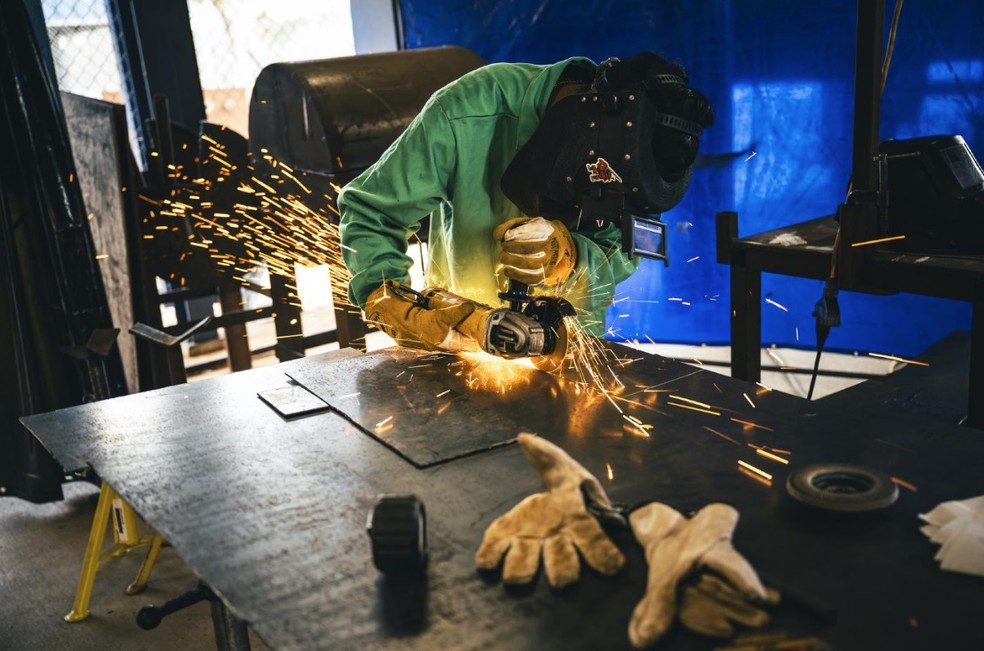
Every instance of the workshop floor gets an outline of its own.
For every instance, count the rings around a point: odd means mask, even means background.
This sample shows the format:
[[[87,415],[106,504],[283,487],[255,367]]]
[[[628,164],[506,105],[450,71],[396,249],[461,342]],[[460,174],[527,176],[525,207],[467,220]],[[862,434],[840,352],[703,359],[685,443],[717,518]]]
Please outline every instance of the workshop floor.
[[[141,551],[105,562],[97,576],[91,602],[91,615],[86,621],[69,624],[62,619],[71,607],[99,489],[87,482],[75,482],[64,485],[65,499],[58,503],[34,505],[15,498],[0,499],[0,627],[0,651],[66,650],[131,650],[181,649],[185,651],[207,650],[216,648],[207,604],[201,603],[166,618],[159,628],[150,632],[138,629],[133,618],[138,608],[149,603],[160,604],[194,586],[197,578],[171,549],[164,548],[144,595],[127,596],[123,590],[135,578],[142,556]],[[862,381],[865,376],[879,376],[893,371],[892,362],[857,355],[825,354],[820,368],[847,376],[820,376],[813,397],[820,398]],[[804,373],[764,372],[763,385],[805,397],[813,362],[813,352],[787,349],[763,349],[763,366],[806,369]],[[645,344],[638,347],[727,375],[728,347]],[[192,381],[229,371],[221,364],[224,350],[186,358],[187,364],[203,368],[190,376]],[[249,324],[249,338],[254,349],[273,344],[273,323],[260,321]],[[305,333],[334,326],[330,308],[304,311]],[[391,345],[392,341],[381,333],[371,333],[366,340],[370,351]],[[254,355],[253,366],[273,364],[277,361],[272,352]],[[254,649],[267,649],[259,639],[251,635]],[[331,345],[307,352],[311,354],[338,346]]]

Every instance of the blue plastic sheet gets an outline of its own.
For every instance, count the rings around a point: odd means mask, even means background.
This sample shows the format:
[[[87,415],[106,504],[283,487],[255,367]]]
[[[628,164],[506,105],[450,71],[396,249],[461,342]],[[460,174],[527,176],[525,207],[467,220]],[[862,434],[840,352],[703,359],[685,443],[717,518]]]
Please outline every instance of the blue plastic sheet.
[[[702,155],[687,197],[663,218],[669,225],[670,268],[646,260],[642,269],[619,287],[617,302],[609,312],[610,338],[717,344],[729,342],[728,268],[715,262],[714,215],[723,210],[737,210],[742,236],[834,213],[845,196],[850,175],[853,122],[856,2],[838,0],[812,4],[786,0],[625,1],[620,2],[487,0],[402,0],[406,48],[459,45],[473,49],[489,61],[552,62],[576,54],[599,60],[650,49],[685,64],[693,85],[709,97],[716,108],[716,124],[704,133]],[[901,138],[938,134],[961,134],[980,160],[984,153],[984,4],[978,0],[956,0],[943,7],[928,0],[910,0],[904,4],[882,106],[881,138]],[[831,333],[826,348],[916,355],[952,330],[969,328],[969,304],[914,295],[874,296],[841,292],[842,326]],[[813,307],[822,294],[820,281],[765,274],[763,278],[763,343],[815,347]],[[894,5],[886,2],[886,38]]]

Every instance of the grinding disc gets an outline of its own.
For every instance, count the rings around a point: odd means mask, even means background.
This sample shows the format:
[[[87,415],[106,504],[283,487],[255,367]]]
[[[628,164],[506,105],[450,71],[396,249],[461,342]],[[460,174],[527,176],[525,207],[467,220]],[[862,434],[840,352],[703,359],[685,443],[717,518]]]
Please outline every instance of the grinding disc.
[[[548,355],[544,355],[534,356],[530,358],[532,362],[539,370],[551,373],[561,368],[566,357],[569,345],[569,339],[568,330],[565,322],[561,321],[555,329],[556,339],[556,343],[553,352]]]
[[[859,512],[875,510],[887,507],[894,503],[898,496],[898,488],[886,474],[863,466],[841,463],[821,463],[803,467],[791,472],[787,479],[787,492],[794,498],[804,503],[817,508],[843,512]]]

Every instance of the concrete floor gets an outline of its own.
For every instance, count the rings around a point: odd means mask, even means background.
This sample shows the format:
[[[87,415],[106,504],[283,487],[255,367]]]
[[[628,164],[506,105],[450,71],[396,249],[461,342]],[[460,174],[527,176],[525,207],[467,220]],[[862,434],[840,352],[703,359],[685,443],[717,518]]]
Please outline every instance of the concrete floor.
[[[108,559],[98,573],[91,602],[91,617],[80,623],[67,623],[62,618],[71,608],[99,489],[83,481],[64,485],[65,499],[58,503],[34,505],[15,498],[0,499],[0,618],[0,651],[67,650],[135,650],[180,649],[187,651],[215,649],[208,604],[201,603],[166,618],[159,628],[146,632],[136,626],[134,613],[146,603],[160,604],[194,586],[197,578],[170,548],[163,549],[145,594],[128,597],[123,590],[134,579],[143,556],[141,549],[126,557]],[[656,345],[646,344],[637,347],[727,374],[728,347]],[[824,354],[822,369],[866,375],[881,375],[893,371],[893,362],[854,355]],[[785,349],[763,349],[763,365],[812,369],[813,352]],[[804,397],[809,384],[809,374],[779,372],[763,374],[763,385]],[[820,377],[813,397],[819,398],[862,381],[858,378]],[[251,346],[257,348],[272,341],[272,325],[257,322],[250,325]],[[391,340],[380,332],[368,336],[369,350],[391,345]],[[276,363],[273,353],[255,356],[254,366]],[[192,376],[191,381],[226,371],[221,368]],[[251,633],[253,649],[267,648]],[[322,325],[331,320],[329,314],[321,314]],[[190,363],[203,361],[189,358]]]
[[[90,616],[84,621],[69,624],[62,618],[71,610],[87,541],[99,492],[97,487],[87,482],[71,482],[63,486],[65,500],[38,506],[16,498],[0,499],[0,605],[0,651],[172,651],[177,648],[185,651],[212,650],[216,649],[208,604],[200,603],[166,617],[159,627],[151,631],[143,631],[135,624],[135,613],[146,604],[161,604],[195,586],[197,578],[171,548],[162,549],[145,593],[128,597],[124,591],[135,578],[146,547],[136,549],[127,556],[107,559],[97,573],[90,604]],[[256,636],[251,634],[251,648],[262,651],[267,648]],[[112,532],[107,532],[107,541],[112,541]]]

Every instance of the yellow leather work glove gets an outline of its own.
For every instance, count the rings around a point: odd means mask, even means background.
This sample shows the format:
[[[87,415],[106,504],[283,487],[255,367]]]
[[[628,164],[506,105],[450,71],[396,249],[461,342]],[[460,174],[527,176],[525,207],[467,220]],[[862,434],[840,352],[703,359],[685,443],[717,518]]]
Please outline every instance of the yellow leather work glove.
[[[428,287],[421,292],[423,296],[427,298],[429,307],[434,308],[448,308],[464,304],[471,304],[474,309],[464,320],[455,327],[458,332],[475,342],[474,350],[479,350],[480,344],[484,341],[486,324],[489,315],[493,312],[493,308],[486,305],[474,302],[443,289],[435,287]]]
[[[493,232],[493,237],[501,245],[500,262],[504,265],[503,272],[508,278],[530,285],[552,285],[564,283],[574,270],[577,258],[577,251],[574,239],[565,225],[558,220],[549,221],[541,217],[531,218],[513,218],[496,227]]]
[[[542,335],[537,338],[536,331],[542,331],[543,327],[530,317],[521,313],[501,308],[492,308],[486,305],[470,301],[443,289],[432,287],[424,290],[420,293],[427,298],[429,308],[447,308],[467,303],[474,306],[474,311],[455,327],[456,331],[464,337],[458,350],[469,351],[483,350],[490,354],[511,357],[520,357],[528,355],[539,355],[542,351],[544,341]],[[509,341],[509,350],[504,350],[502,341]]]
[[[467,341],[455,328],[465,320],[475,309],[475,304],[465,301],[459,304],[429,309],[425,298],[411,289],[394,281],[387,281],[370,295],[365,304],[365,321],[377,325],[400,345],[412,348],[456,352],[467,348]]]
[[[603,574],[612,575],[620,570],[626,560],[621,552],[607,536],[596,518],[587,511],[585,497],[604,508],[611,509],[612,505],[597,479],[576,461],[555,445],[535,435],[520,433],[518,440],[528,459],[541,478],[546,491],[529,496],[488,526],[475,557],[477,568],[489,570],[496,568],[505,555],[502,578],[504,584],[525,584],[532,581],[540,564],[541,550],[546,578],[552,588],[561,588],[577,581],[580,574],[579,551],[588,565]]]
[[[672,624],[678,609],[678,586],[685,577],[702,568],[710,570],[723,578],[740,594],[757,603],[766,603],[769,597],[751,564],[732,547],[731,539],[738,520],[738,512],[732,507],[719,503],[707,505],[689,520],[667,505],[652,503],[631,512],[629,521],[637,541],[643,546],[649,567],[646,593],[633,612],[629,626],[629,639],[634,648],[645,648],[659,640]],[[688,621],[695,622],[696,618],[688,617]]]
[[[732,637],[735,632],[734,623],[756,629],[769,623],[769,613],[762,608],[757,600],[753,600],[733,587],[730,583],[714,574],[704,573],[696,584],[685,587],[680,596],[679,618],[682,625],[693,632],[714,637]],[[779,592],[767,586],[765,604],[774,605],[779,603],[781,596]]]

